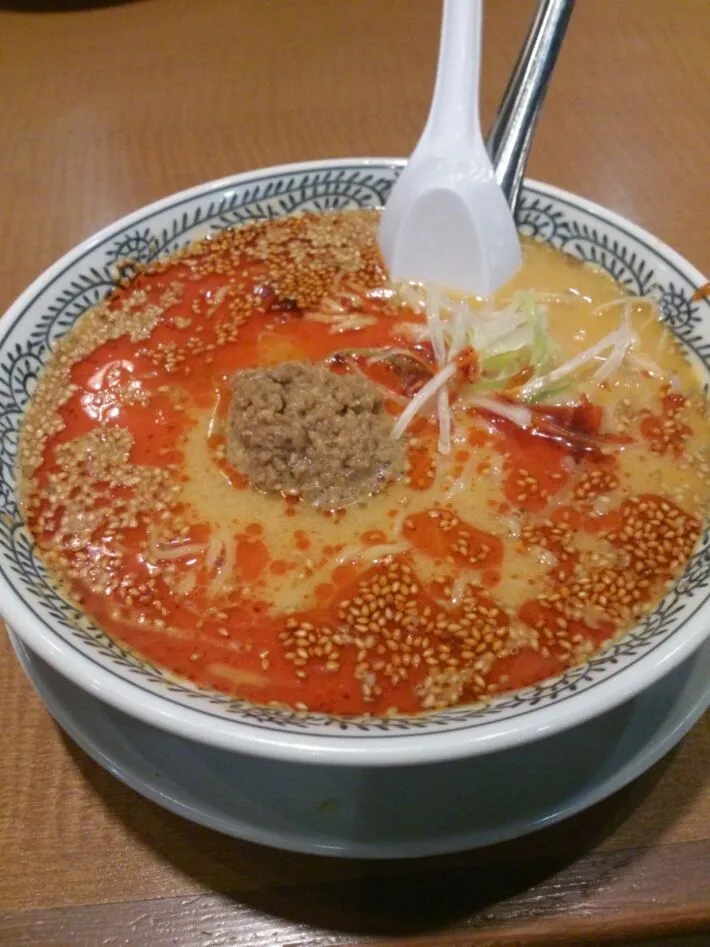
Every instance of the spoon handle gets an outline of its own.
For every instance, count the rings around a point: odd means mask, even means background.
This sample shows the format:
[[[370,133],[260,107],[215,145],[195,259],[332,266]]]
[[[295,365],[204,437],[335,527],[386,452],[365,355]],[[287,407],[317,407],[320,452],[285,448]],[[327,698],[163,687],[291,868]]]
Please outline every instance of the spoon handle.
[[[482,21],[482,0],[443,0],[441,39],[435,84],[428,119],[416,150],[426,150],[428,154],[438,153],[448,155],[479,147],[483,152],[484,144],[480,128],[479,105],[480,61]]]
[[[539,0],[534,18],[490,131],[486,144],[495,169],[496,179],[504,193],[511,209],[515,212],[535,126],[573,8],[575,0]]]

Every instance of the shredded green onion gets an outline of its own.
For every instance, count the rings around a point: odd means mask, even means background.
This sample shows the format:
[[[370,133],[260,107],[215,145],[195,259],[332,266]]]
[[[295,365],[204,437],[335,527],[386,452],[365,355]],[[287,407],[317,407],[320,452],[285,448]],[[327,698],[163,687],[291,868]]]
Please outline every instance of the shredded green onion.
[[[549,403],[569,391],[580,371],[596,364],[592,379],[599,384],[612,377],[636,346],[637,337],[630,324],[630,298],[622,298],[595,308],[589,316],[615,305],[622,305],[623,313],[619,327],[585,350],[560,363],[558,346],[549,337],[547,312],[543,301],[557,301],[555,294],[516,292],[506,306],[496,311],[491,305],[453,295],[438,287],[404,284],[397,287],[400,298],[417,312],[426,316],[426,323],[401,323],[397,329],[416,342],[429,342],[434,350],[438,371],[408,405],[396,424],[396,437],[401,436],[414,418],[430,399],[436,397],[439,426],[439,451],[446,452],[450,447],[452,427],[449,386],[456,380],[456,395],[468,404],[485,398],[489,406],[498,391],[507,393],[503,407],[509,413],[511,396],[522,404]],[[464,381],[455,367],[457,358],[469,348],[475,353],[478,371],[473,371]]]

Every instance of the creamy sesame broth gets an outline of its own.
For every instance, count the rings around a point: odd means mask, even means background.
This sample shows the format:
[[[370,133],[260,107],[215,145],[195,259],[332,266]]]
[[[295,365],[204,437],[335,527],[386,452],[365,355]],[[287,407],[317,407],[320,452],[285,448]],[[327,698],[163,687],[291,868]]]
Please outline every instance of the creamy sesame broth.
[[[62,589],[115,640],[180,677],[254,702],[331,713],[411,713],[489,699],[578,665],[648,612],[683,568],[699,536],[710,497],[710,424],[697,376],[650,301],[628,297],[610,277],[542,244],[524,240],[524,266],[493,300],[464,300],[431,288],[389,285],[375,244],[377,213],[360,211],[286,217],[226,231],[128,276],[58,344],[26,412],[20,447],[22,504],[37,550]],[[296,491],[259,490],[228,460],[227,428],[233,384],[241,371],[292,364],[318,364],[339,375],[358,375],[374,388],[405,460],[369,494],[341,510],[314,506]]]

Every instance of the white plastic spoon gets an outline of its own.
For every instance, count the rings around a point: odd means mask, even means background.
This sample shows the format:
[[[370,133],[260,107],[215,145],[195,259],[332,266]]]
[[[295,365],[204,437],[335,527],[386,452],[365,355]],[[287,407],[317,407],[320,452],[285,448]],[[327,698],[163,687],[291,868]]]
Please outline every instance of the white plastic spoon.
[[[511,211],[496,180],[481,132],[479,114],[479,90],[482,13],[482,0],[444,0],[441,40],[435,88],[427,123],[415,150],[392,191],[382,215],[379,234],[380,247],[392,279],[437,284],[475,296],[489,296],[515,273],[521,263],[520,245]]]

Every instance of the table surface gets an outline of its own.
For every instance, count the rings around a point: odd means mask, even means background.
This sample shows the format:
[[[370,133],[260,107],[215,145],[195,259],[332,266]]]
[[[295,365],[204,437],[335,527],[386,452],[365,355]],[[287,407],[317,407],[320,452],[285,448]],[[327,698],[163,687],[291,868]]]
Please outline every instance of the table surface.
[[[170,815],[117,782],[62,736],[26,682],[2,635],[0,647],[0,945],[163,945],[330,944],[403,941],[409,944],[511,944],[616,943],[710,944],[710,716],[706,715],[677,750],[629,787],[582,815],[523,840],[483,851],[433,859],[372,864],[281,853],[225,838]],[[131,3],[0,0],[0,154],[0,311],[49,263],[93,231],[128,211],[178,189],[244,169],[314,157],[408,154],[425,119],[436,54],[439,4],[433,0],[141,0]],[[529,174],[597,200],[650,229],[707,272],[710,268],[707,185],[710,18],[707,0],[584,0],[578,4],[538,131]],[[490,119],[532,12],[531,0],[487,0],[483,114]]]

